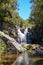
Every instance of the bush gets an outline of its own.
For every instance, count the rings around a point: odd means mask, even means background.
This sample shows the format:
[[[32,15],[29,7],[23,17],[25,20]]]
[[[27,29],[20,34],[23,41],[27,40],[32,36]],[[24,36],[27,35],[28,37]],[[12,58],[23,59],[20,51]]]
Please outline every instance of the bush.
[[[1,37],[0,38],[0,51],[1,59],[3,57],[5,53],[6,45],[4,41],[3,41]]]

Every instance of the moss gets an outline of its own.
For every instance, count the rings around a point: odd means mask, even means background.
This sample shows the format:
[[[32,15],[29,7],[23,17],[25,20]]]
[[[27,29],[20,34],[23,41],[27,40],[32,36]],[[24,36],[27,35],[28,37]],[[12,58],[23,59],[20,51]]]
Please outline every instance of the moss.
[[[30,45],[26,45],[25,48],[28,50],[30,50],[31,46]]]

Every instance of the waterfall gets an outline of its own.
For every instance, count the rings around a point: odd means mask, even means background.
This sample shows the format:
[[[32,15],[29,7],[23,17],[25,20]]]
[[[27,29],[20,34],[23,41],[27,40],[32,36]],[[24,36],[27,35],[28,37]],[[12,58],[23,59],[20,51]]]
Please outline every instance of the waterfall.
[[[26,35],[28,31],[27,27],[24,32],[24,39],[25,43],[27,43],[26,36]]]
[[[23,34],[20,30],[20,27],[18,30],[18,42],[21,43],[19,42],[24,43],[22,42],[26,43],[26,35],[28,31],[27,32],[27,27],[24,32]]]

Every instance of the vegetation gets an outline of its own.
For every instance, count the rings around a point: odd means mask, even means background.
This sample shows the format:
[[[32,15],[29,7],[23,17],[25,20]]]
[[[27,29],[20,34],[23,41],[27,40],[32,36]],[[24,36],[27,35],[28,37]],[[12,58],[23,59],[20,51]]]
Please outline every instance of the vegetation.
[[[15,24],[12,23],[15,22],[16,16],[18,16],[18,12],[17,14],[15,11],[17,7],[17,0],[0,0],[0,30],[7,30],[9,32],[8,28],[11,27]],[[1,55],[5,52],[6,44],[5,45],[6,41],[5,43],[1,37],[0,38],[0,53]],[[10,28],[10,29],[11,29],[12,28]],[[10,31],[11,33],[11,30]]]
[[[6,24],[8,28],[9,27],[14,26],[21,24],[18,22],[21,22],[21,18],[20,18],[18,13],[15,11],[17,8],[17,0],[0,0],[0,28],[1,30],[5,28],[6,28]],[[5,24],[5,27],[4,26]]]
[[[0,38],[0,57],[1,59],[5,57],[4,56],[6,51],[5,48],[6,50],[6,45],[4,41],[3,41],[1,37]]]
[[[36,41],[43,44],[43,0],[32,0],[29,2],[33,3],[31,9],[32,7],[32,9],[29,21],[33,23],[34,23],[35,26],[33,28],[34,35],[36,39]]]
[[[3,53],[6,47],[6,45],[4,41],[0,38],[0,53]]]
[[[32,46],[30,45],[25,45],[24,47],[28,50],[30,50]]]

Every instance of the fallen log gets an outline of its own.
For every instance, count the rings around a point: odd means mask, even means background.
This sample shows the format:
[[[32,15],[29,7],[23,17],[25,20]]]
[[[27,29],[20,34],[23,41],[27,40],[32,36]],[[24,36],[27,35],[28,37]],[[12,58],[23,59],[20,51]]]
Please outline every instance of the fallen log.
[[[0,36],[2,36],[8,39],[14,46],[15,48],[16,46],[16,49],[20,52],[24,52],[26,49],[24,47],[23,48],[21,44],[17,43],[15,39],[10,37],[10,36],[0,31]]]

